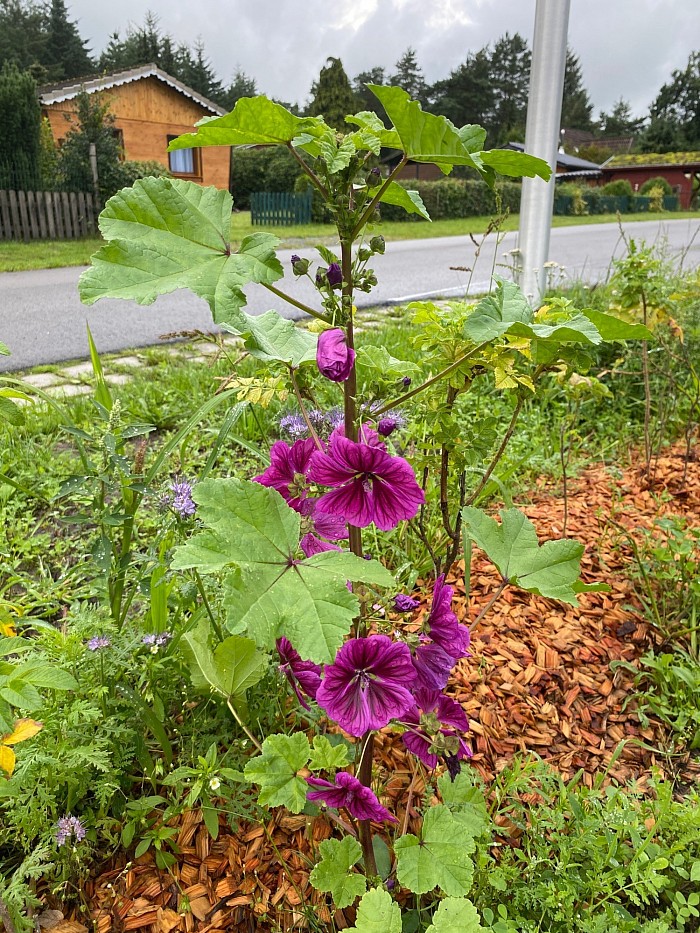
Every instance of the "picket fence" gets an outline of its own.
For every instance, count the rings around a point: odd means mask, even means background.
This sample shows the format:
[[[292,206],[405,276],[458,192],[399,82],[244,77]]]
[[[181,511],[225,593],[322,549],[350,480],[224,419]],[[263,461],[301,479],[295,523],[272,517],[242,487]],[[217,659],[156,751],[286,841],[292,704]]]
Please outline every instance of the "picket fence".
[[[76,192],[25,191],[0,190],[0,240],[72,239],[97,233],[97,211],[92,193]]]
[[[256,225],[284,225],[307,224],[311,222],[313,196],[312,192],[303,193],[281,192],[255,192],[250,195],[251,215],[251,224]]]

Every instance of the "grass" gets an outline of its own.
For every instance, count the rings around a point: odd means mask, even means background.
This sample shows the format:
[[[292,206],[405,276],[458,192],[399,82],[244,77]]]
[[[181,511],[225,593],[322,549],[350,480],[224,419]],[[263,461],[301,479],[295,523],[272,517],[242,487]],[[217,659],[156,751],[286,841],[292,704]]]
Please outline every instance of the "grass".
[[[89,264],[90,258],[103,242],[98,236],[77,240],[17,242],[0,242],[0,272],[11,272]],[[484,215],[466,218],[433,221],[399,222],[387,222],[381,225],[381,231],[387,241],[392,241],[476,234],[483,234],[492,218]],[[329,244],[336,242],[335,229],[331,224],[313,224],[284,227],[252,226],[249,211],[232,214],[231,235],[233,243],[239,243],[246,236],[256,232],[270,232],[280,237],[283,247],[298,248],[322,243]],[[554,216],[552,222],[553,227],[573,226],[619,222],[616,214],[579,216]],[[656,212],[623,215],[623,223],[641,220],[651,221],[700,218],[700,210],[680,213]],[[505,221],[502,228],[504,232],[518,230],[519,215],[510,215]]]

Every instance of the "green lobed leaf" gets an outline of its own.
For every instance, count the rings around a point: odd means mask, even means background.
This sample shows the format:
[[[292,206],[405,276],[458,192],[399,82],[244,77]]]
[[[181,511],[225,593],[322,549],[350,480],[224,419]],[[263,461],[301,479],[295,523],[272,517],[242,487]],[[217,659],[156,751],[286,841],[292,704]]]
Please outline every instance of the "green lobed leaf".
[[[321,859],[310,874],[309,880],[316,890],[331,894],[335,907],[341,909],[351,905],[357,897],[366,892],[366,880],[364,876],[351,870],[362,857],[362,847],[353,837],[348,835],[341,840],[328,839],[320,843]]]
[[[0,391],[0,420],[5,421],[14,426],[21,425],[24,421],[24,415],[21,409]]]
[[[238,479],[204,480],[194,488],[193,496],[198,505],[201,522],[209,528],[175,550],[172,566],[176,569],[196,568],[203,573],[218,571],[228,566],[234,568],[225,579],[225,605],[229,630],[235,633],[248,632],[260,648],[272,649],[276,638],[284,633],[303,657],[319,662],[332,661],[359,609],[357,597],[346,588],[347,580],[382,586],[394,586],[394,577],[378,561],[366,561],[348,552],[328,551],[303,560],[297,557],[300,533],[300,518],[274,489]]]
[[[383,192],[379,200],[381,202],[401,207],[409,214],[417,214],[426,220],[431,221],[430,216],[418,191],[408,190],[393,180]]]
[[[51,663],[30,661],[16,667],[12,679],[18,678],[35,687],[63,691],[76,690],[79,686],[74,677],[68,672]]]
[[[473,863],[469,855],[476,849],[472,837],[465,834],[463,828],[445,805],[440,805],[429,808],[425,815],[420,839],[412,834],[404,835],[395,841],[394,848],[397,861],[397,879],[414,894],[424,894],[438,887],[446,894],[458,897],[466,895],[471,887],[473,874]]]
[[[450,810],[453,816],[462,826],[463,831],[476,838],[488,832],[490,827],[490,821],[483,793],[479,788],[474,786],[465,772],[458,773],[453,782],[447,772],[438,778],[438,786],[443,802]]]
[[[420,367],[409,361],[400,360],[392,356],[384,346],[367,345],[361,347],[358,351],[358,365],[364,371],[369,369],[372,379],[380,378],[384,380],[397,380],[407,375],[413,376],[420,372]]]
[[[465,507],[462,512],[465,533],[482,549],[496,566],[504,579],[529,592],[577,605],[577,593],[589,588],[579,581],[580,561],[584,548],[580,543],[570,539],[545,542],[542,546],[538,542],[535,527],[522,512],[516,509],[501,510],[501,524],[480,510],[472,507]]]
[[[227,698],[243,696],[248,688],[259,682],[268,666],[268,659],[257,650],[254,642],[250,639],[239,636],[230,636],[212,650],[210,646],[210,627],[206,620],[201,619],[197,627],[183,636],[193,684],[198,690],[210,688]]]
[[[198,122],[196,132],[179,136],[169,144],[168,151],[190,147],[288,144],[302,134],[316,135],[324,129],[323,119],[316,117],[299,117],[293,114],[282,105],[262,96],[251,98],[240,98],[231,113],[218,117],[208,117]]]
[[[653,335],[644,325],[625,321],[613,315],[590,309],[583,309],[582,314],[591,321],[598,331],[603,341],[609,342],[616,341],[637,340],[635,339],[649,340],[653,339]]]
[[[308,786],[305,780],[296,774],[307,765],[310,750],[308,741],[304,733],[295,733],[291,735],[278,734],[270,736],[263,742],[262,754],[250,760],[245,766],[244,773],[246,779],[259,785],[258,803],[262,806],[284,806],[293,813],[299,813],[305,806]]]
[[[433,916],[431,925],[427,928],[426,933],[475,933],[485,928],[481,926],[478,912],[470,900],[462,898],[448,897],[441,901],[437,910]]]
[[[517,322],[529,325],[533,321],[534,313],[525,295],[515,283],[496,277],[497,285],[495,292],[481,300],[469,316],[464,326],[464,335],[477,344],[497,338],[508,332],[512,325]]]
[[[401,933],[402,927],[400,906],[392,900],[391,896],[387,891],[380,888],[375,888],[364,894],[357,908],[356,925],[348,929],[346,933]]]
[[[309,764],[309,768],[314,771],[331,770],[342,768],[348,764],[348,753],[347,746],[343,743],[333,745],[325,735],[316,735],[313,740],[313,746]]]
[[[282,318],[276,311],[269,311],[257,317],[243,313],[223,326],[224,330],[244,337],[246,348],[251,355],[261,360],[281,362],[296,368],[305,363],[316,361],[316,350],[318,335],[300,327],[293,321]]]
[[[544,160],[526,153],[512,150],[500,149],[479,152],[482,162],[501,175],[511,177],[539,177],[546,181],[551,177],[552,170],[549,164]]]
[[[368,148],[378,156],[382,146],[395,149],[401,149],[401,142],[395,129],[387,130],[384,124],[377,114],[371,111],[363,111],[346,117],[346,122],[360,128],[358,134],[362,144],[357,148]]]
[[[131,299],[142,305],[150,304],[160,295],[182,288],[187,288],[208,302],[215,322],[235,324],[246,301],[242,286],[252,282],[270,284],[283,277],[283,269],[275,254],[279,239],[269,234],[257,233],[244,238],[237,252],[231,252],[230,235],[231,197],[229,192],[176,179],[149,177],[137,181],[110,198],[100,216],[100,229],[107,242],[92,258],[92,266],[79,277],[79,294],[84,303],[91,304],[104,297]]]

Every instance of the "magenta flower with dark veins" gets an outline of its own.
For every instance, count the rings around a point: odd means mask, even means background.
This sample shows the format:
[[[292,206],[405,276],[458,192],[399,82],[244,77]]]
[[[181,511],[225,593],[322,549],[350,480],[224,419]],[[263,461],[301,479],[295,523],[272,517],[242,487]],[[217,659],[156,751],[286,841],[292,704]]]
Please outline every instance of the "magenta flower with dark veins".
[[[445,574],[441,574],[435,581],[432,605],[426,624],[430,639],[456,660],[467,656],[470,642],[469,629],[460,623],[451,607],[453,592],[453,588],[444,583]]]
[[[316,696],[317,701],[327,714],[347,732],[356,737],[362,736],[366,731],[380,729],[412,708],[415,702],[410,690],[416,678],[408,645],[394,642],[385,634],[348,640],[340,649],[333,664],[325,665],[324,678]]]
[[[446,687],[450,673],[455,663],[455,659],[450,655],[438,644],[423,644],[417,648],[413,657],[413,662],[416,673],[415,688],[441,691]]]
[[[471,752],[460,734],[469,730],[468,721],[463,709],[455,700],[445,696],[439,691],[415,690],[416,706],[402,717],[402,722],[410,727],[402,736],[405,746],[429,768],[434,769],[441,757],[454,768],[455,763],[464,758],[471,757]]]
[[[394,597],[393,608],[398,612],[411,612],[420,607],[420,602],[417,600],[405,594],[399,594]]]
[[[308,477],[314,482],[335,488],[321,496],[317,505],[319,511],[342,517],[356,527],[365,527],[373,522],[379,530],[391,530],[401,521],[414,518],[425,498],[409,463],[401,457],[390,455],[379,447],[351,441],[335,431],[330,438],[327,452],[314,451],[309,466]]]
[[[305,709],[311,710],[305,699],[303,694],[315,700],[321,681],[321,667],[313,662],[303,660],[286,637],[282,637],[277,640],[276,645],[282,663],[277,667],[287,678],[301,704]]]
[[[347,346],[345,333],[340,327],[331,330],[327,330],[319,335],[317,346],[316,359],[319,371],[325,377],[334,382],[345,382],[351,374],[355,359],[355,351]]]
[[[323,552],[334,550],[339,551],[343,550],[339,546],[318,538],[312,533],[308,533],[300,539],[300,547],[306,557],[309,558]]]
[[[354,818],[360,820],[388,821],[397,822],[396,818],[384,807],[380,803],[373,791],[347,772],[341,771],[336,774],[334,783],[319,778],[307,777],[307,783],[314,788],[318,788],[307,793],[307,799],[324,803],[328,806],[337,809],[345,809]]]
[[[262,485],[276,489],[293,509],[299,511],[308,494],[306,486],[307,474],[311,456],[315,448],[315,441],[311,438],[296,440],[291,446],[283,441],[276,441],[270,450],[271,465],[261,474],[253,478]]]

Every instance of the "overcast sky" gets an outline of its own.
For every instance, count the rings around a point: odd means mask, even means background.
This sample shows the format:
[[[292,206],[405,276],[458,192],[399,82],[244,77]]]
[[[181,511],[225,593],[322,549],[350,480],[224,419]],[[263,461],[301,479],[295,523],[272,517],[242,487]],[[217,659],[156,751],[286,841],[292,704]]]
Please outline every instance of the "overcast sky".
[[[81,35],[88,39],[94,55],[100,53],[114,30],[124,33],[129,23],[143,24],[146,8],[158,15],[162,31],[189,45],[200,35],[214,68],[227,84],[238,66],[256,81],[259,92],[303,106],[327,56],[340,57],[350,78],[374,66],[385,66],[390,74],[395,63],[408,46],[413,46],[429,83],[445,77],[465,60],[467,53],[494,41],[505,32],[518,32],[532,42],[535,0],[308,0],[301,2],[278,0],[122,0],[113,6],[103,0],[66,0],[70,17],[78,20]],[[691,50],[700,47],[700,0],[571,0],[569,43],[580,57],[584,81],[594,105],[594,115],[610,108],[621,96],[630,102],[634,113],[642,115],[675,68],[685,68]]]

